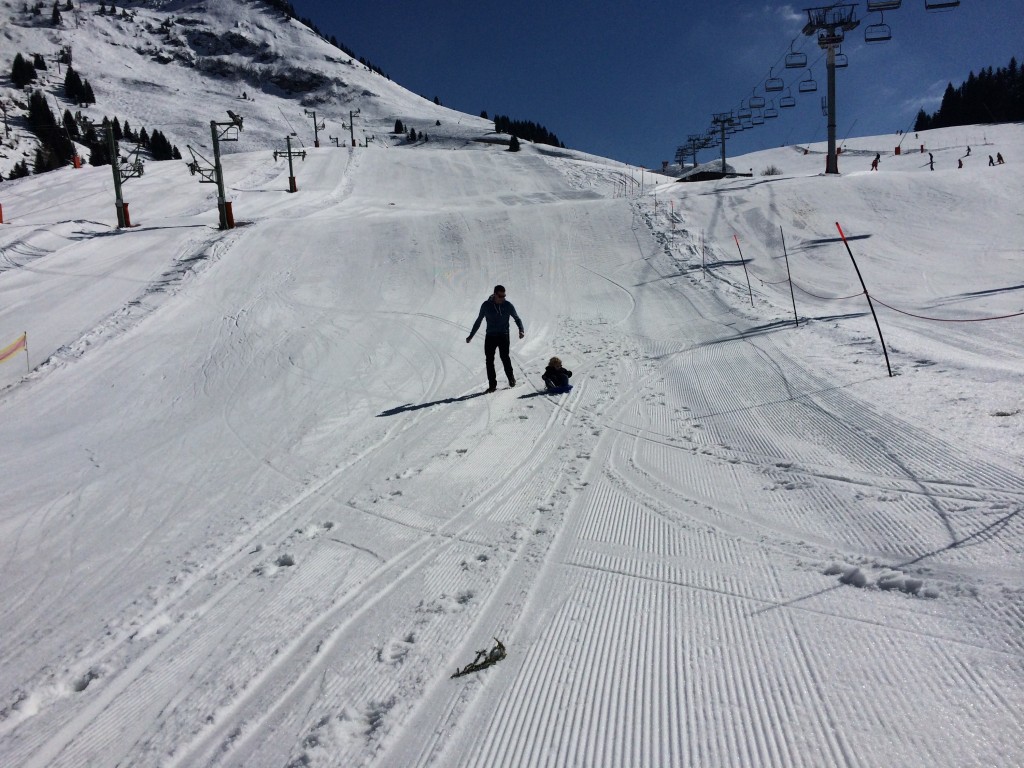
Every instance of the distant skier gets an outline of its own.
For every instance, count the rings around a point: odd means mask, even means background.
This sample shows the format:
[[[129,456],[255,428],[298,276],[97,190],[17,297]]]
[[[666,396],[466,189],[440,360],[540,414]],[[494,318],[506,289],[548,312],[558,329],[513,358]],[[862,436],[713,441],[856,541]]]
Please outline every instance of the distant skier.
[[[934,171],[934,160],[933,156],[931,152],[929,152],[929,164],[930,170]]]
[[[871,164],[871,171],[877,171],[880,160],[880,153],[876,153],[876,155]]]
[[[1002,155],[1000,154],[1002,153],[997,152],[996,159],[996,163],[999,164],[1004,164],[1004,160]]]
[[[506,301],[506,289],[501,285],[496,285],[492,294],[481,306],[478,316],[466,341],[469,344],[486,317],[485,346],[485,362],[489,386],[487,393],[496,391],[497,384],[494,355],[498,350],[509,385],[512,388],[516,383],[509,353],[510,345],[509,318],[513,319],[518,327],[520,340],[525,336],[523,324],[511,302]]]
[[[993,158],[990,154],[989,156],[989,160],[988,165],[991,166],[995,166],[995,163]]]
[[[966,148],[966,154],[965,156],[969,157],[971,154],[971,147],[968,145]]]
[[[572,371],[564,368],[559,357],[551,357],[543,375],[543,380],[549,391],[553,393],[564,393],[569,392],[573,388],[568,379],[572,376]]]

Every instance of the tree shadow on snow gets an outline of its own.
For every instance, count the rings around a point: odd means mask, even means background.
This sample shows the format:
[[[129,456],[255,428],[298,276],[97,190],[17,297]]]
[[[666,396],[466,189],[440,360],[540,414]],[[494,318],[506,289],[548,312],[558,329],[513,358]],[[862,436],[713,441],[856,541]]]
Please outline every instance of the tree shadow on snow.
[[[484,396],[486,392],[480,391],[457,397],[447,398],[430,402],[418,404],[406,404],[383,411],[376,416],[383,417],[393,416],[439,405],[453,404],[462,402],[479,397]]]

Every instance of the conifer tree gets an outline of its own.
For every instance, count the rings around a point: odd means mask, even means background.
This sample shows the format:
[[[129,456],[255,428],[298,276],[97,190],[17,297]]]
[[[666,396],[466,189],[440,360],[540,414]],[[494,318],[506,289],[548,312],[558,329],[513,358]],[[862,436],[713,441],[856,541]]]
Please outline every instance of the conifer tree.
[[[16,55],[12,66],[11,77],[13,84],[18,88],[23,88],[30,83],[35,81],[36,77],[36,68],[30,63],[19,53]]]
[[[63,118],[63,125],[69,136],[70,136],[74,139],[78,138],[80,134],[78,125],[75,119],[70,112],[70,110],[66,108]]]
[[[9,174],[8,178],[12,180],[29,176],[30,174],[25,160],[21,160],[20,162],[15,164]]]
[[[65,98],[72,102],[77,104],[82,103],[83,89],[83,83],[81,77],[73,67],[69,65],[67,68],[64,81],[64,86]]]
[[[42,91],[36,90],[30,98],[28,118],[30,131],[40,140],[40,149],[44,150],[45,156],[43,164],[37,154],[36,172],[43,172],[38,169],[51,170],[71,161],[75,154],[75,150],[73,144],[50,110]]]
[[[50,166],[49,154],[41,144],[36,149],[32,173],[38,175],[53,169]]]

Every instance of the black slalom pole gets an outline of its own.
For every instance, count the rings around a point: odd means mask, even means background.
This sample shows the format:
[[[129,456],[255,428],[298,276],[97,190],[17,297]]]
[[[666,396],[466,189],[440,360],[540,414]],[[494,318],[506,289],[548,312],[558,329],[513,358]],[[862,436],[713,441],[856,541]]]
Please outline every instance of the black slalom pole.
[[[892,378],[892,371],[880,325],[871,301],[870,296],[844,233],[839,223],[835,223],[853,263],[858,277],[860,281],[866,297],[877,328],[887,366],[888,374]]]
[[[787,269],[787,276],[790,288],[792,305],[793,305],[795,327],[799,325],[794,292],[789,263],[788,260],[788,253],[785,244],[783,228],[780,225],[780,234],[784,251],[785,262]]]
[[[751,306],[754,307],[754,302],[752,296],[752,292],[749,278],[749,274],[746,267],[746,262],[743,256],[741,248],[738,240],[738,236],[734,232],[734,238],[739,252],[741,263],[743,267],[746,278]]]

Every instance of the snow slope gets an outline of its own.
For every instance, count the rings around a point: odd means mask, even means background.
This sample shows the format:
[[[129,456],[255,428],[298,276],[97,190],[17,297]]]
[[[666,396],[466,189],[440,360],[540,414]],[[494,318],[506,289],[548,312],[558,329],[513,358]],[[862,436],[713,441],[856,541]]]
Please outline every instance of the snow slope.
[[[289,195],[287,162],[241,146],[224,161],[237,229],[218,231],[214,196],[178,163],[152,163],[125,187],[135,228],[114,229],[110,168],[67,170],[1,185],[0,348],[28,331],[30,374],[22,354],[0,366],[0,580],[0,764],[19,766],[668,766],[986,766],[1024,763],[1024,572],[1024,462],[1021,346],[1024,128],[1010,124],[921,133],[934,155],[892,154],[898,136],[849,139],[838,177],[822,177],[822,147],[784,148],[729,160],[736,168],[779,168],[781,175],[638,188],[621,164],[543,147],[509,154],[464,126],[438,145],[313,149],[296,165],[299,193]],[[486,396],[480,340],[464,341],[479,306],[499,281],[526,321],[527,337],[512,344],[519,386]],[[575,372],[573,393],[552,398],[539,390],[539,374],[553,353]],[[840,223],[874,301],[895,375],[889,378],[874,322],[835,222]],[[485,671],[451,679],[498,637],[509,655]],[[800,326],[795,326],[784,253],[789,259]]]
[[[704,184],[665,184],[638,198],[617,197],[616,166],[481,146],[465,150],[319,149],[305,159],[296,195],[287,194],[287,167],[244,152],[225,161],[240,227],[224,233],[180,164],[158,164],[133,186],[140,226],[112,232],[100,169],[67,170],[60,186],[40,176],[11,185],[29,213],[3,227],[0,325],[7,339],[28,328],[33,374],[5,364],[0,449],[8,480],[0,497],[3,569],[0,752],[10,765],[875,765],[1006,765],[1021,761],[1022,473],[1019,319],[941,325],[878,308],[896,375],[889,379],[864,298],[835,301],[859,289],[833,222],[841,220],[874,297],[921,315],[966,319],[1020,313],[1020,165],[929,172],[887,157],[880,172],[825,178],[802,168],[814,158],[787,148],[757,157],[785,174]],[[463,341],[480,302],[500,280],[526,321],[527,337],[513,346],[520,386],[485,397],[480,346]],[[546,358],[555,352],[576,372],[571,395],[551,398],[535,389]],[[497,636],[509,657],[480,674],[449,679]],[[796,329],[774,228],[782,226],[794,276],[799,292]],[[985,129],[1010,159],[1024,151],[1019,125]],[[755,307],[751,308],[733,233],[749,261]]]

